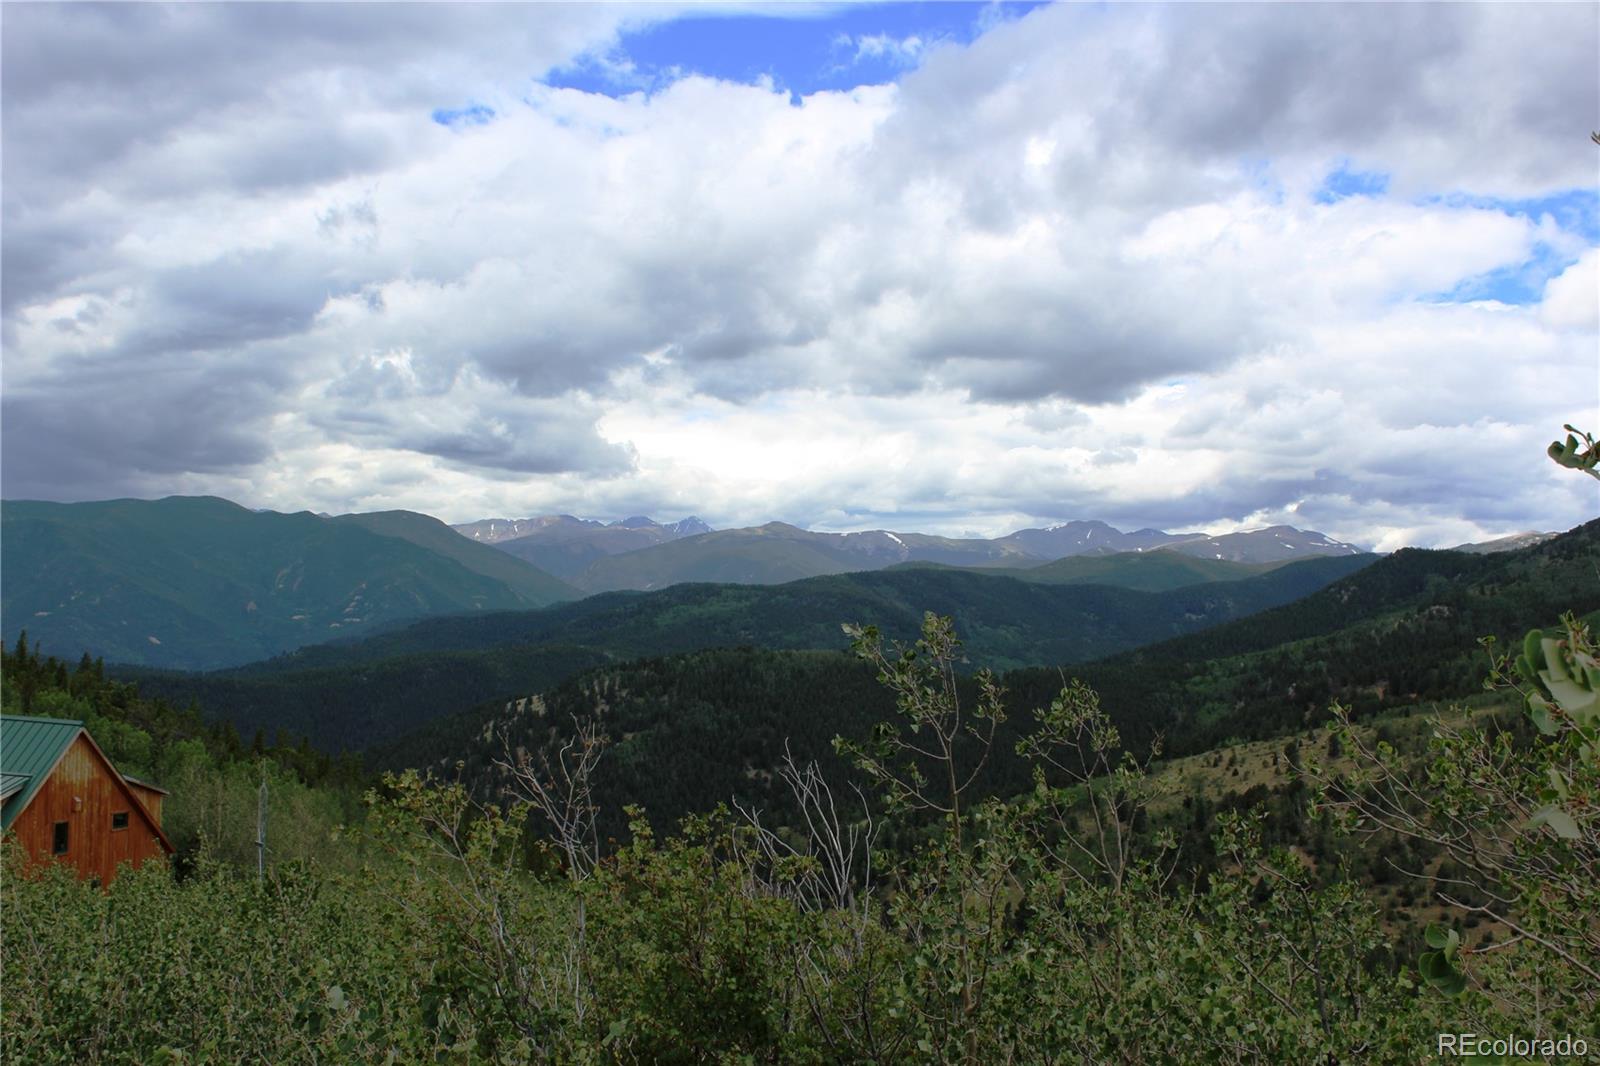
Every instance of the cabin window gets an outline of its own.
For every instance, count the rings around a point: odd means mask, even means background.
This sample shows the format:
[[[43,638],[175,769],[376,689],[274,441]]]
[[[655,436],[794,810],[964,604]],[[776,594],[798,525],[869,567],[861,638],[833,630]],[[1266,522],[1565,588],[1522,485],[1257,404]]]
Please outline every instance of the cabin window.
[[[69,822],[62,821],[54,823],[53,847],[53,855],[63,855],[67,853],[69,848]]]
[[[121,812],[114,812],[111,817],[111,826],[112,830],[124,830],[128,828],[129,822],[129,812],[123,811]]]

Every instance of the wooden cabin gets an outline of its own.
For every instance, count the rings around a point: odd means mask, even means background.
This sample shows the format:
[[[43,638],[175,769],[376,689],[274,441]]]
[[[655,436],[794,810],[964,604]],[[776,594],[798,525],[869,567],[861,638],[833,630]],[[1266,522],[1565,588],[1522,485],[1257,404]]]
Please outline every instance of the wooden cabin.
[[[80,876],[108,885],[122,862],[138,866],[148,858],[172,854],[173,848],[161,827],[161,806],[166,790],[119,774],[79,720],[4,715],[0,717],[0,830],[11,836],[36,861],[57,861],[72,865]]]
[[[164,798],[171,793],[164,789],[129,775],[123,775],[123,779],[130,787],[136,797],[142,801],[156,826],[162,825],[162,811]]]

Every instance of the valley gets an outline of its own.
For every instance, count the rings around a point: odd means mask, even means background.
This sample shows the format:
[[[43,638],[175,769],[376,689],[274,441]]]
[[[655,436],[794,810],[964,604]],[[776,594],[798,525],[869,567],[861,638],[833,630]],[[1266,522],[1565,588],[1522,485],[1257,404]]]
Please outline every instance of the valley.
[[[1254,577],[1151,592],[1105,586],[1031,583],[1000,575],[935,569],[890,570],[812,578],[781,585],[682,584],[653,593],[610,593],[535,611],[490,613],[430,619],[359,641],[313,646],[263,662],[195,676],[122,671],[149,691],[179,702],[195,697],[205,706],[225,707],[243,731],[278,723],[331,748],[348,747],[355,736],[386,740],[448,711],[498,695],[536,690],[599,662],[740,646],[785,649],[843,650],[842,622],[873,622],[894,638],[913,639],[927,610],[953,616],[966,634],[973,663],[998,668],[1080,662],[1227,621],[1294,600],[1372,562],[1370,555],[1308,559]]]

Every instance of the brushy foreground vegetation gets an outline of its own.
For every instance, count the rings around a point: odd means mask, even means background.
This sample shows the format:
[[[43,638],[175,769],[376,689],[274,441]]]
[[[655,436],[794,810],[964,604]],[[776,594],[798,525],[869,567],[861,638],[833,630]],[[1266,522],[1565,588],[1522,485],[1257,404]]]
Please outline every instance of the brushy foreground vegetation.
[[[553,758],[512,762],[530,803],[503,809],[475,803],[465,788],[402,775],[372,792],[360,819],[340,804],[340,768],[289,744],[253,752],[223,732],[191,737],[199,719],[140,701],[85,662],[71,672],[20,651],[6,660],[8,699],[26,689],[31,710],[89,716],[127,766],[189,774],[168,808],[197,855],[174,873],[155,863],[98,892],[61,871],[30,870],[5,846],[3,1059],[16,1063],[153,1062],[1410,1062],[1433,1057],[1440,1031],[1600,1042],[1600,835],[1595,652],[1581,626],[1531,640],[1503,670],[1526,690],[1531,730],[1443,722],[1421,762],[1343,731],[1354,774],[1305,765],[1319,809],[1352,833],[1425,844],[1461,870],[1459,915],[1486,914],[1500,935],[1468,944],[1456,929],[1432,929],[1420,960],[1400,930],[1384,925],[1363,884],[1301,848],[1268,846],[1264,812],[1228,812],[1216,820],[1209,863],[1196,864],[1169,825],[1149,814],[1155,787],[1084,685],[1068,684],[1021,732],[1035,787],[1005,802],[973,791],[1004,707],[994,680],[980,673],[975,703],[955,681],[960,650],[948,621],[930,616],[915,647],[886,649],[871,630],[857,631],[856,649],[893,694],[898,713],[863,744],[842,746],[872,788],[874,817],[855,819],[812,766],[784,765],[799,816],[769,827],[755,810],[718,810],[662,838],[635,812],[628,842],[608,849],[597,838],[588,774],[604,750],[603,723],[582,723]],[[296,812],[265,879],[258,882],[234,836],[263,768]],[[525,834],[531,816],[551,829],[531,856]]]

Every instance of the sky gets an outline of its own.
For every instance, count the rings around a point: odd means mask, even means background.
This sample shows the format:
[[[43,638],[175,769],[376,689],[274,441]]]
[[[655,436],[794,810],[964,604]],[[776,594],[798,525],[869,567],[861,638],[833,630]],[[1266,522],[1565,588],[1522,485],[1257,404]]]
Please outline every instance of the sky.
[[[207,493],[278,511],[418,510],[454,522],[541,514],[699,516],[718,528],[780,520],[820,530],[882,529],[985,536],[1076,519],[1211,533],[1284,522],[1371,547],[1442,546],[1527,529],[1565,529],[1600,515],[1600,485],[1544,457],[1564,423],[1600,428],[1600,77],[1600,8],[1592,4],[781,5],[4,4],[0,11],[0,493],[58,501]]]

